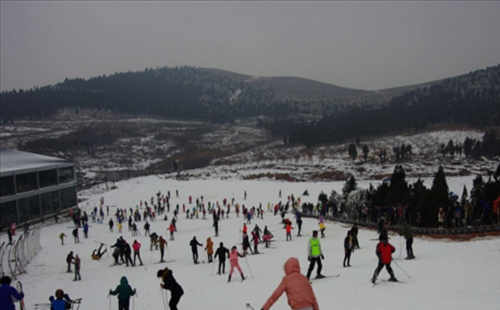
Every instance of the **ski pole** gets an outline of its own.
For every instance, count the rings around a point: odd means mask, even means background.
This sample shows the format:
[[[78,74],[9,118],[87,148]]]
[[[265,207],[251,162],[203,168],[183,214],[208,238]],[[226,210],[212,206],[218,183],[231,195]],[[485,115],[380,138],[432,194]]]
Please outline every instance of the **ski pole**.
[[[408,276],[408,278],[412,278],[397,264],[398,263],[394,260],[393,260],[396,265],[397,266],[402,270],[404,274]]]
[[[247,264],[247,266],[249,270],[251,276],[253,279],[253,275],[250,268],[248,261],[246,257],[246,254],[245,256],[245,260]]]
[[[401,235],[399,235],[399,245],[400,249],[399,254],[399,260],[401,260],[402,249],[401,242]]]
[[[247,303],[246,306],[246,308],[248,308],[252,310],[254,310],[254,308],[249,304],[251,303]]]
[[[170,262],[172,260],[170,255],[169,248],[167,245],[166,250],[167,248],[167,252],[169,259]]]

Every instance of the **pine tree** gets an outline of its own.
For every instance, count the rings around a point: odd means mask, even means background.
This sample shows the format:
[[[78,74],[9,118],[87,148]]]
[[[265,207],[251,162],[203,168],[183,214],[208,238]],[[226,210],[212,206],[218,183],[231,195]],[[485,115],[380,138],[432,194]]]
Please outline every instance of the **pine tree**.
[[[443,167],[439,166],[438,172],[434,175],[433,183],[431,189],[431,201],[429,205],[429,211],[428,216],[431,217],[426,219],[426,223],[428,223],[434,226],[437,226],[437,215],[440,208],[443,208],[448,219],[450,216],[451,206],[451,202],[449,196],[449,189],[447,183]]]

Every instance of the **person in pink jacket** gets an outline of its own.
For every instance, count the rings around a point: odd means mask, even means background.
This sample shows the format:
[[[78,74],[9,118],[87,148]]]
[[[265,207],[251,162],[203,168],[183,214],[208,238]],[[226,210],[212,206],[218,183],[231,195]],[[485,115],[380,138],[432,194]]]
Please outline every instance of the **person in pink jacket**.
[[[319,306],[309,280],[300,272],[300,265],[298,259],[294,257],[290,257],[284,265],[285,275],[277,288],[262,307],[261,310],[269,310],[273,304],[277,301],[285,291],[289,302],[288,303],[293,310],[319,310]]]
[[[231,277],[234,270],[235,267],[239,272],[243,281],[245,278],[241,268],[238,261],[238,257],[245,257],[245,255],[243,254],[238,253],[237,248],[236,246],[233,246],[230,251],[229,256],[230,266],[230,270],[228,280],[229,283],[231,281]]]

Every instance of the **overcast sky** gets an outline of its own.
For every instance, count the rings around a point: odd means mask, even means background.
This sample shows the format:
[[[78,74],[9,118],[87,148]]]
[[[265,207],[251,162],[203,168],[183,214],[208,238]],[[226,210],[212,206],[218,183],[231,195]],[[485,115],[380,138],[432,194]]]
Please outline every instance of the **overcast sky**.
[[[458,75],[500,64],[500,2],[429,2],[425,1],[415,2],[287,2],[283,1],[271,2],[172,2],[68,1],[64,2],[24,1],[9,2],[1,0],[1,35],[0,40],[1,90],[23,89],[57,83],[67,78],[84,78],[127,71],[139,71],[149,67],[173,67],[183,65],[222,69],[255,76],[291,76],[308,78],[345,87],[372,90],[415,84]]]

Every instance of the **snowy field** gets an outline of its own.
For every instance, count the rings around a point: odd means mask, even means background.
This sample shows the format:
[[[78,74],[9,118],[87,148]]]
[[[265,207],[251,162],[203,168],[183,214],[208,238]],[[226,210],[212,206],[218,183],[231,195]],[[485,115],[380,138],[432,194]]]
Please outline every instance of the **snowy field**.
[[[60,287],[73,298],[83,298],[81,310],[117,309],[117,297],[108,298],[108,291],[116,287],[124,274],[138,294],[131,302],[131,309],[152,310],[165,309],[156,271],[167,266],[173,270],[175,277],[185,292],[179,304],[179,309],[196,309],[231,310],[244,309],[248,302],[256,309],[260,309],[284,276],[283,264],[290,257],[298,257],[303,274],[307,271],[307,243],[312,231],[318,228],[317,220],[305,219],[302,230],[304,237],[295,237],[287,243],[279,217],[266,212],[263,219],[254,219],[249,227],[249,232],[257,223],[262,229],[266,224],[273,233],[276,241],[271,249],[259,246],[262,255],[250,255],[239,261],[247,279],[243,283],[236,270],[231,283],[227,283],[228,260],[226,264],[226,274],[222,276],[216,274],[217,267],[207,263],[207,258],[203,248],[199,248],[200,260],[205,260],[204,264],[193,265],[189,241],[195,236],[205,246],[207,237],[212,237],[215,251],[221,241],[228,247],[240,244],[240,231],[243,225],[243,217],[237,218],[234,213],[221,221],[219,237],[214,237],[211,217],[190,220],[181,212],[177,226],[176,240],[169,241],[167,229],[172,213],[168,222],[159,219],[152,223],[151,231],[163,235],[169,242],[165,257],[176,262],[157,264],[161,253],[149,250],[149,237],[144,237],[143,222],[138,223],[142,236],[132,237],[125,223],[123,233],[110,232],[108,226],[90,223],[89,238],[85,240],[80,229],[81,243],[75,244],[70,236],[74,224],[65,222],[43,228],[41,235],[42,250],[27,267],[27,273],[19,277],[25,288],[27,309],[34,309],[34,303],[48,303],[48,298]],[[495,237],[467,242],[415,238],[414,245],[415,260],[405,261],[404,238],[392,234],[390,242],[396,247],[394,270],[396,276],[406,284],[382,282],[389,277],[385,269],[381,271],[377,285],[373,286],[370,279],[377,264],[375,250],[377,234],[372,230],[360,229],[359,240],[361,248],[352,254],[350,268],[343,268],[343,241],[349,227],[341,224],[326,222],[326,238],[320,240],[325,256],[322,269],[325,275],[341,275],[338,277],[314,281],[312,285],[321,309],[377,309],[390,310],[413,309],[437,310],[446,309],[500,309],[500,237]],[[104,204],[112,206],[110,214],[114,213],[116,207],[133,208],[142,200],[149,201],[159,191],[165,195],[169,189],[172,195],[171,205],[184,204],[189,208],[188,195],[194,200],[203,196],[205,203],[232,199],[248,207],[261,205],[267,211],[267,203],[279,203],[278,191],[282,190],[283,204],[291,193],[305,201],[317,202],[318,195],[322,190],[329,195],[333,188],[340,192],[344,182],[314,183],[288,183],[268,181],[229,181],[211,180],[180,182],[172,180],[161,180],[156,175],[116,183],[117,189],[106,192],[94,189],[79,194],[89,200],[79,205],[90,215],[91,210],[104,196]],[[131,245],[135,238],[142,244],[141,254],[145,266],[127,267],[123,266],[109,267],[113,262],[112,254],[94,262],[89,255],[99,245],[95,241],[113,244],[121,234]],[[71,250],[82,258],[81,281],[73,282],[73,274],[66,273],[66,256]],[[463,184],[471,189],[472,177],[462,178],[447,178],[450,189],[461,195]],[[278,310],[290,309],[284,294],[272,308]],[[62,232],[69,236],[62,247],[58,236]],[[307,189],[311,196],[300,196]],[[179,190],[179,198],[175,197],[175,190]],[[359,182],[360,186],[365,187],[369,184]],[[248,196],[244,201],[244,190]],[[430,187],[431,179],[425,185]]]

